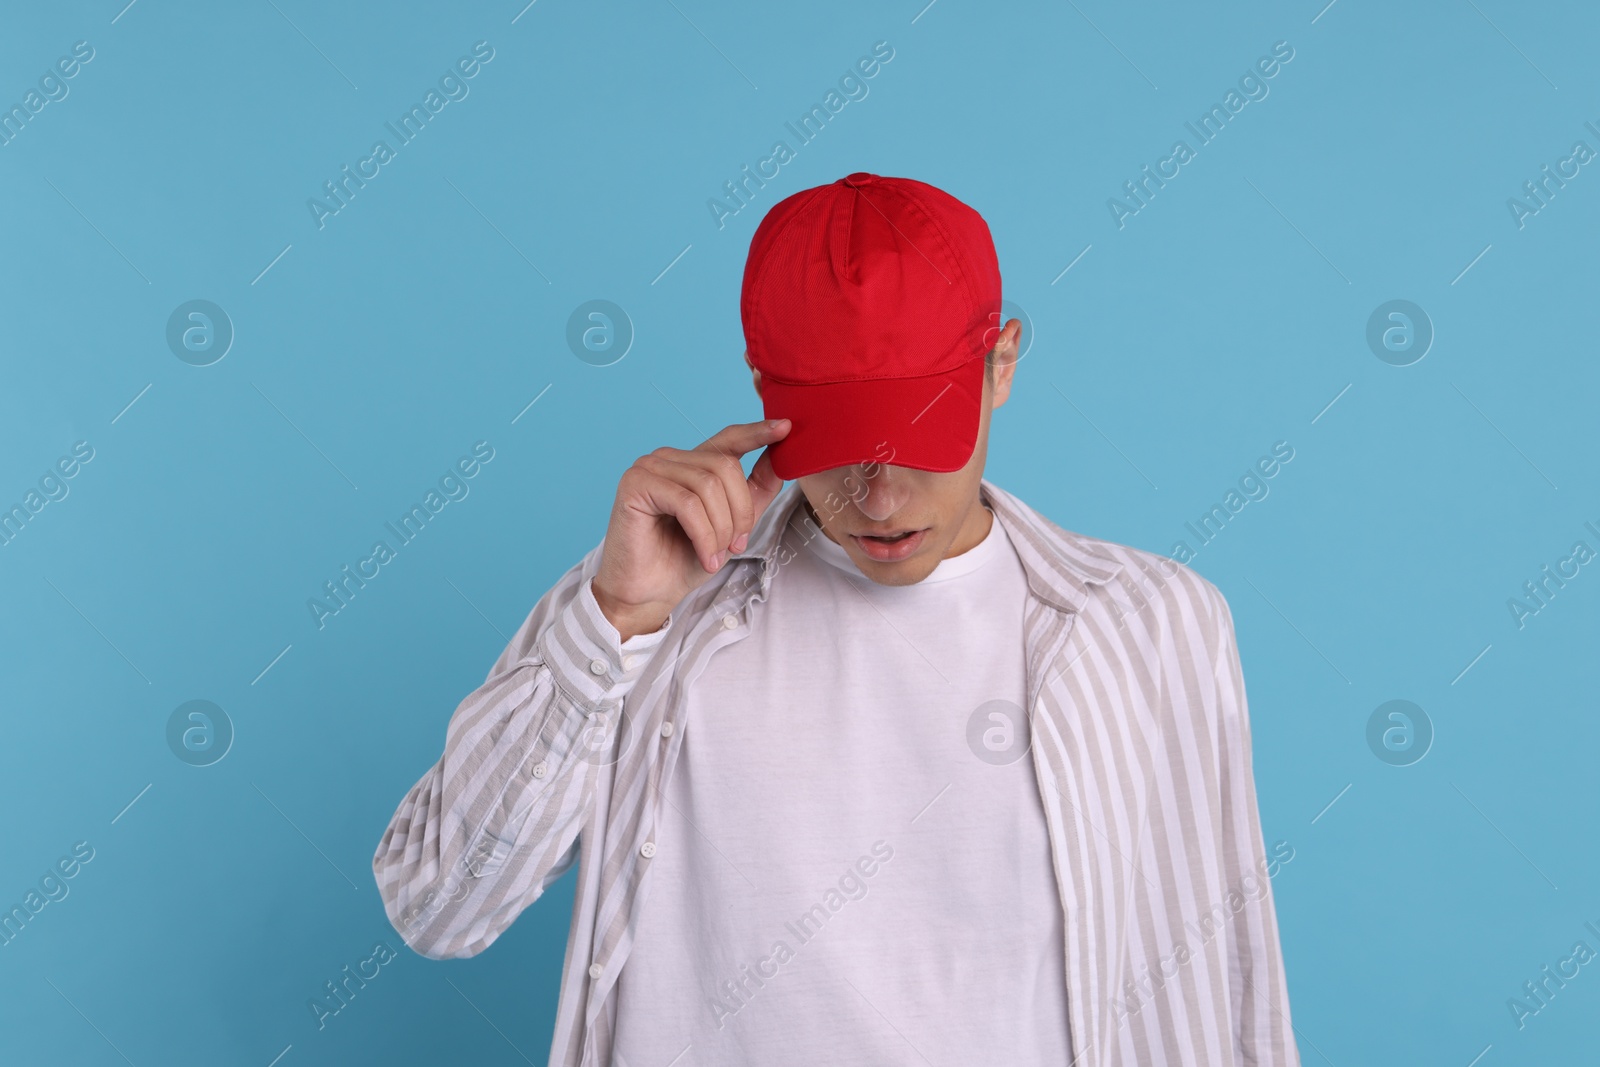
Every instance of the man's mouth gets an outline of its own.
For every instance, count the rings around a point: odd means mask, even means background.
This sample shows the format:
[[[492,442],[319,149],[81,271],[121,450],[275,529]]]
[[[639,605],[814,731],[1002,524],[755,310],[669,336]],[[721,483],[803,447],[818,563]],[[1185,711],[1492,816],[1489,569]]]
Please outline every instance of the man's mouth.
[[[916,551],[926,534],[926,530],[899,531],[891,535],[851,535],[864,554],[875,561],[892,562],[904,559]]]

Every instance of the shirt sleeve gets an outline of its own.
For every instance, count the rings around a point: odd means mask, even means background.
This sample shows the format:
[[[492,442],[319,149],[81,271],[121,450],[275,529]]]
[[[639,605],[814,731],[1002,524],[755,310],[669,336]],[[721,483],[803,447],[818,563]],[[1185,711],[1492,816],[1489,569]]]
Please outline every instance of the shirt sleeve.
[[[594,802],[595,783],[620,719],[620,707],[648,660],[673,628],[671,617],[658,631],[623,641],[600,609],[591,588],[601,546],[597,546],[539,601],[481,686],[460,702],[448,724],[443,755],[406,794],[385,831],[373,857],[373,871],[390,921],[409,946],[430,959],[470,957],[486,948],[577,859],[579,831]]]
[[[1231,610],[1222,594],[1213,587],[1210,608],[1217,644],[1213,675],[1217,690],[1221,736],[1219,773],[1224,865],[1228,868],[1226,884],[1246,892],[1252,903],[1234,911],[1230,929],[1229,966],[1235,1047],[1240,1063],[1272,1067],[1298,1067],[1300,1061],[1291,1023],[1287,984],[1269,872],[1278,869],[1266,859],[1252,767],[1252,749],[1246,693]]]

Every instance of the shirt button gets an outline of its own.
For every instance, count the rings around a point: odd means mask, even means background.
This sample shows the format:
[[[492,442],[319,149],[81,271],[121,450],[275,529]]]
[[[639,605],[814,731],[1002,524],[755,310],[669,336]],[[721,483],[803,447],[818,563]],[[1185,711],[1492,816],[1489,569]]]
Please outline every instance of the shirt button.
[[[543,761],[539,761],[532,766],[531,771],[534,778],[542,779],[547,773],[547,764]]]
[[[645,858],[651,858],[655,855],[656,849],[654,842],[647,841],[640,847],[640,854]]]
[[[598,963],[594,963],[589,967],[588,972],[591,979],[599,980],[603,972],[602,966]]]
[[[638,665],[638,658],[635,656],[625,656],[622,662],[623,669],[626,671],[632,671]]]
[[[589,665],[590,672],[598,677],[606,674],[608,670],[608,666],[605,661],[597,658],[592,660]]]
[[[725,629],[731,629],[738,625],[738,620],[736,616],[732,614],[723,615],[722,624]]]
[[[670,721],[666,721],[662,724],[660,732],[663,738],[671,737],[674,731],[674,724]]]

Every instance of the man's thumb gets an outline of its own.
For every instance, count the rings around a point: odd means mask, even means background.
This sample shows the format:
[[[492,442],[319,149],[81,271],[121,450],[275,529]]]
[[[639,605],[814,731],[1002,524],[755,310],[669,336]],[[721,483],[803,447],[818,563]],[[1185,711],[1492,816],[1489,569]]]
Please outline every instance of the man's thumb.
[[[759,456],[747,478],[747,483],[750,491],[754,517],[753,521],[758,521],[785,483],[773,471],[769,456],[770,446]]]

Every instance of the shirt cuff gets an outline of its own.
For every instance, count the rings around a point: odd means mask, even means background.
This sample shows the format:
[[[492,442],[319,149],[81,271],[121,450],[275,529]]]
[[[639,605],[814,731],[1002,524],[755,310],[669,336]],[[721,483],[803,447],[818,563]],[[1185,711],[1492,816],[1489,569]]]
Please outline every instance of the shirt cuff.
[[[541,639],[543,659],[555,676],[556,683],[584,710],[591,711],[620,701],[632,687],[656,647],[665,639],[672,625],[671,615],[654,633],[636,635],[625,642],[601,610],[591,588],[591,578],[582,580],[578,593],[556,617]]]

